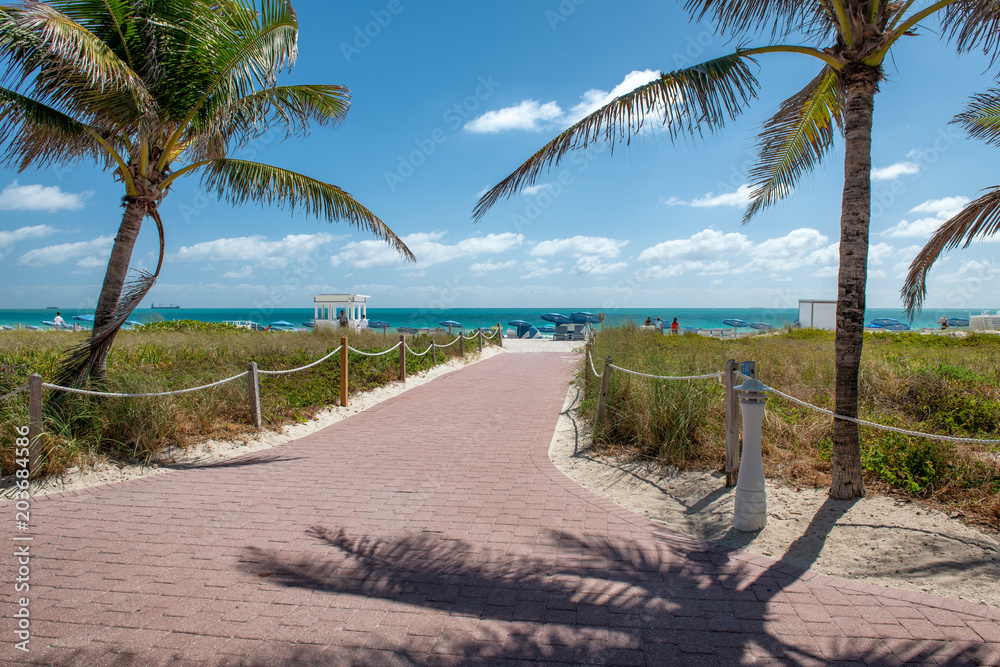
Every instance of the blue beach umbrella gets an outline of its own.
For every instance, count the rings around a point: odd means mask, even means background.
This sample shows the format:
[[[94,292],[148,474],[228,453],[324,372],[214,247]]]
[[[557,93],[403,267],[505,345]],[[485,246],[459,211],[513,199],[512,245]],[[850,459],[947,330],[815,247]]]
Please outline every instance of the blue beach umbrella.
[[[887,324],[883,326],[883,330],[896,331],[906,331],[910,330],[910,326],[908,324],[902,323],[898,321],[892,324]]]
[[[970,322],[968,319],[960,318],[948,318],[947,321],[950,327],[965,327],[970,326]]]
[[[453,327],[461,328],[462,324],[453,320],[440,321],[438,325],[448,327],[448,333],[451,334]]]
[[[529,322],[522,320],[510,320],[507,325],[516,327],[517,333],[518,338],[522,337],[525,333],[529,332],[535,326]]]
[[[272,327],[290,327],[294,326],[289,322],[281,320],[270,323]]]
[[[547,325],[545,326],[538,327],[538,332],[545,334],[555,334],[555,326],[551,325]]]
[[[378,320],[373,320],[368,323],[369,328],[379,328],[383,329],[384,336],[387,332],[387,328],[391,325],[389,323],[384,321]]]
[[[74,321],[75,320],[86,322],[95,322],[95,316],[90,314],[86,314],[84,315],[78,315],[73,317]]]
[[[900,321],[890,318],[878,318],[872,320],[869,325],[870,327],[879,328],[883,328],[894,325],[900,324]]]
[[[315,328],[315,322],[314,320],[310,320],[302,323],[304,327],[311,328]]]
[[[749,327],[753,328],[757,330],[770,330],[774,328],[773,326],[767,323],[759,322],[754,322],[749,324]]]
[[[573,321],[571,317],[558,313],[545,313],[540,316],[541,319],[556,324],[567,324]]]
[[[742,327],[750,327],[751,325],[745,321],[740,319],[727,319],[722,321],[723,325],[731,326],[735,328]]]
[[[594,313],[582,311],[580,312],[571,313],[571,319],[573,323],[600,323],[600,317]]]

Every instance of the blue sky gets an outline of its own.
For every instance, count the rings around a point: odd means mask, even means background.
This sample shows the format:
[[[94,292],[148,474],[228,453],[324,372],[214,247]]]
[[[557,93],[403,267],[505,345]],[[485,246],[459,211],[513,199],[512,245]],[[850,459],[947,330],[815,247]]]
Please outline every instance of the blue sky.
[[[756,131],[783,99],[800,90],[820,69],[811,57],[759,56],[761,95],[745,115],[715,135],[675,143],[651,133],[629,145],[573,155],[532,189],[494,207],[478,225],[470,220],[477,197],[587,110],[655,75],[733,51],[734,44],[707,24],[691,23],[678,2],[585,0],[509,0],[505,2],[294,1],[300,19],[299,61],[283,83],[338,83],[351,87],[353,105],[345,123],[336,128],[317,128],[305,139],[268,136],[239,155],[287,167],[338,185],[369,207],[405,239],[419,261],[409,265],[364,233],[276,208],[232,207],[203,193],[196,178],[179,182],[160,208],[166,227],[167,261],[148,302],[172,302],[188,307],[310,307],[310,293],[347,291],[369,294],[375,307],[796,307],[798,299],[835,299],[843,141],[788,199],[741,226]],[[906,267],[934,229],[983,188],[998,184],[996,150],[968,139],[949,122],[971,94],[990,88],[989,60],[977,54],[960,56],[937,38],[933,23],[896,47],[876,102],[869,307],[895,307]],[[94,307],[120,217],[121,184],[85,162],[73,168],[0,172],[0,308]],[[999,307],[997,242],[947,254],[930,275],[928,307]],[[133,256],[133,267],[155,267],[156,227],[148,220]]]

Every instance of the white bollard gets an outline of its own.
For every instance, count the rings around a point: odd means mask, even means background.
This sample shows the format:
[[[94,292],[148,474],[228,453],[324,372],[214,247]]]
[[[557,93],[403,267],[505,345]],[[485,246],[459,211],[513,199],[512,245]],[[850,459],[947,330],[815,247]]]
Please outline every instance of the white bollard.
[[[740,391],[740,402],[742,417],[743,444],[734,505],[734,529],[745,532],[758,531],[766,525],[767,519],[766,490],[761,450],[761,432],[766,400],[766,386],[755,379],[750,379],[733,389]]]

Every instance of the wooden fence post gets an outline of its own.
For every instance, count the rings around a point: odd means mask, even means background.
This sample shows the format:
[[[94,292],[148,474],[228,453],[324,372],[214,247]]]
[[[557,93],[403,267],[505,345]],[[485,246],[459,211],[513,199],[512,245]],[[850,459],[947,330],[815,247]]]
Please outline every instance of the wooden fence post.
[[[251,418],[252,422],[257,429],[262,429],[262,424],[259,391],[259,386],[258,369],[255,362],[250,362],[248,368],[248,389]]]
[[[460,331],[459,338],[459,346],[460,356],[464,359],[465,354],[464,345],[464,336]]]
[[[340,382],[341,386],[340,393],[340,401],[341,407],[348,407],[348,359],[349,349],[347,337],[341,337],[340,377]]]
[[[481,328],[480,327],[478,334],[478,349],[481,354],[483,347],[483,333]]]
[[[40,437],[42,430],[42,376],[35,372],[29,378],[29,476],[35,476],[39,474],[37,466],[42,456]]]
[[[501,327],[501,323],[499,321],[497,324],[497,333],[498,343],[501,348],[503,347],[503,331]]]
[[[608,356],[605,361],[605,365],[602,374],[601,385],[593,430],[593,437],[595,441],[600,431],[604,418],[607,405],[607,395],[609,390],[611,371],[612,357]]]
[[[405,335],[400,333],[399,340],[400,338],[399,357],[399,380],[405,382],[406,377],[406,350]]]
[[[431,343],[432,359],[433,364],[435,365],[437,364],[436,347],[435,343],[432,339]]]
[[[725,432],[725,487],[736,487],[740,460],[739,425],[739,409],[737,397],[734,388],[736,384],[736,373],[738,369],[738,363],[731,359],[726,362],[724,378]]]

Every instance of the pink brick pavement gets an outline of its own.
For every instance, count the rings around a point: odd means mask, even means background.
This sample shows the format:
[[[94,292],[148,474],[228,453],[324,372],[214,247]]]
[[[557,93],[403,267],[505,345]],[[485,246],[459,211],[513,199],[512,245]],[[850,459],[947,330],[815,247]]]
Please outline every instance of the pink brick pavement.
[[[211,466],[33,500],[30,654],[13,649],[13,515],[5,517],[7,544],[1,561],[3,664],[86,665],[424,665],[553,663],[631,665],[744,664],[1000,664],[1000,609],[882,588],[804,572],[771,559],[724,548],[670,531],[578,487],[549,463],[547,450],[574,366],[574,357],[553,353],[503,354],[417,388],[301,440]]]

